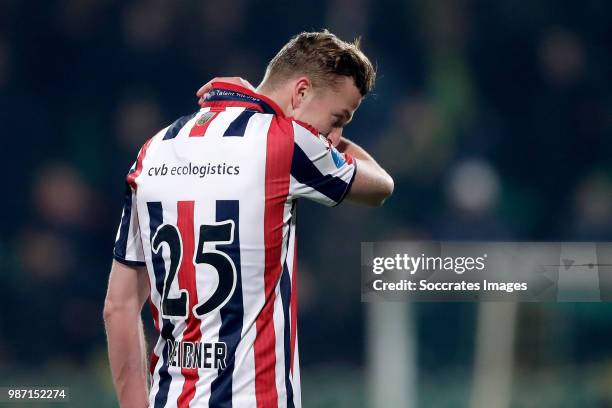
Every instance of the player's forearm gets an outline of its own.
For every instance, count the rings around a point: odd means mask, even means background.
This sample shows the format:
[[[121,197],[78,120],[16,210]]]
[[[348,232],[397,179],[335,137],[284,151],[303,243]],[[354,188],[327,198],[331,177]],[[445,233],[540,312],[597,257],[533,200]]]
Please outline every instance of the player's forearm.
[[[365,161],[379,172],[381,177],[390,183],[392,183],[392,180],[390,176],[378,163],[367,151],[355,143],[349,140],[342,136],[339,142],[337,148],[340,152],[349,154],[353,157],[361,161]]]
[[[357,160],[357,167],[358,177],[355,179],[348,197],[349,200],[355,202],[371,206],[381,206],[384,202],[392,193],[394,189],[394,182],[391,176],[377,163],[375,159],[362,148],[353,142],[343,137],[338,142],[337,148],[340,152],[347,153]]]
[[[105,311],[105,321],[108,343],[109,357],[113,379],[119,403],[121,408],[140,408],[148,406],[148,390],[147,377],[146,346],[141,318],[139,314],[133,312],[125,313],[118,311]]]
[[[348,153],[353,157],[362,160],[367,160],[376,163],[375,159],[360,146],[344,137],[341,137],[336,149],[342,153]]]

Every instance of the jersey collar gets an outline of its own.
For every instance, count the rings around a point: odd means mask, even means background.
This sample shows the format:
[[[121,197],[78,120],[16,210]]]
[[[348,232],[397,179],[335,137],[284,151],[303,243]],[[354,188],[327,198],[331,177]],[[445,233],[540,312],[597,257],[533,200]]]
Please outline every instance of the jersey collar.
[[[233,106],[244,107],[264,113],[276,114],[284,117],[284,113],[276,103],[266,96],[258,94],[244,87],[224,82],[213,82],[211,89],[204,98],[203,107],[235,107]]]

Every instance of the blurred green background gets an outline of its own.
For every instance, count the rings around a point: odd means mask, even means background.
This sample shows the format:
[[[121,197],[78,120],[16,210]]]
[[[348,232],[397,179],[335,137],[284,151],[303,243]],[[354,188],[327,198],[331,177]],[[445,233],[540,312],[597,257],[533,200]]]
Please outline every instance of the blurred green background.
[[[177,117],[197,110],[195,90],[214,76],[240,75],[255,84],[262,78],[266,63],[289,38],[300,31],[327,28],[347,41],[361,34],[363,49],[377,65],[378,83],[343,133],[370,151],[395,178],[396,191],[382,209],[365,209],[349,204],[333,209],[303,202],[299,214],[299,325],[304,407],[363,407],[381,405],[376,396],[376,341],[388,339],[385,332],[371,332],[372,324],[386,317],[384,307],[371,315],[360,301],[360,241],[429,239],[609,241],[612,234],[612,2],[604,0],[472,1],[431,0],[406,2],[361,0],[264,1],[76,0],[0,0],[0,172],[4,184],[1,205],[0,247],[0,386],[35,384],[70,386],[73,407],[111,407],[116,405],[107,359],[101,311],[121,208],[124,177],[142,143]],[[401,306],[403,342],[386,343],[404,352],[406,377],[389,379],[406,386],[405,407],[612,407],[612,305],[597,303],[494,305],[425,303]],[[485,310],[513,317],[495,320],[501,332],[508,331],[505,362],[488,362],[478,330]],[[508,395],[492,401],[483,391],[483,373]],[[151,318],[144,312],[149,335],[153,335]]]

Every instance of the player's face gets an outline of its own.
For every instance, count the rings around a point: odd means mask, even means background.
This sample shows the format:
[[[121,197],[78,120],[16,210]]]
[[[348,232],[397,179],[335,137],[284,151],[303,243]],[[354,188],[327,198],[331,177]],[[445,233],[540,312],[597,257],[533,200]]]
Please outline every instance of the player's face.
[[[341,76],[336,86],[323,88],[312,88],[308,93],[298,108],[294,111],[293,116],[297,119],[305,122],[317,128],[319,132],[328,137],[334,145],[337,144],[341,136],[343,127],[352,120],[353,115],[361,103],[362,97],[352,78],[344,76]]]

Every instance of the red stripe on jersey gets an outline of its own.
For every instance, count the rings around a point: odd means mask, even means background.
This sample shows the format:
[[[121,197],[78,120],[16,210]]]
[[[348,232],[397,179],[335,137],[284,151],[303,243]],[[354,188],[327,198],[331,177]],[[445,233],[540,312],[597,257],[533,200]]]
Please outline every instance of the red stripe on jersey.
[[[256,398],[258,408],[272,408],[277,407],[278,397],[276,386],[275,368],[276,364],[276,342],[273,318],[275,298],[275,288],[279,281],[282,270],[281,259],[283,220],[284,205],[286,201],[289,189],[289,177],[294,143],[292,123],[288,120],[275,116],[272,120],[267,137],[265,184],[264,236],[265,244],[265,270],[264,274],[265,296],[265,303],[256,320],[256,327],[257,333],[254,345],[255,356]]]
[[[301,121],[294,118],[293,119],[294,121],[301,126],[307,130],[315,136],[318,137],[319,133],[318,129],[306,122]]]
[[[295,345],[297,329],[297,236],[298,235],[294,234],[294,250],[293,265],[291,279],[290,321],[290,370],[293,375],[293,369]]]
[[[199,123],[205,115],[209,115],[210,113],[206,112],[197,119],[194,125],[190,130],[189,137],[203,137],[205,134],[207,129],[212,121],[217,117],[220,112],[225,109],[212,108],[210,112],[214,112],[212,116],[207,120],[204,123],[200,124]]]
[[[148,300],[155,327],[158,333],[160,333],[159,314],[158,310],[155,306],[150,296],[149,296]],[[159,358],[153,350],[150,357],[150,374],[153,375],[156,366]]]
[[[136,168],[133,172],[129,173],[127,177],[127,182],[135,192],[137,188],[136,182],[135,184],[135,179],[141,174],[143,166],[143,161],[149,146],[154,138],[150,138],[141,148],[137,157],[137,161]]]
[[[150,295],[148,299],[148,300],[150,307],[151,312],[154,323],[154,325],[158,333],[160,332],[159,314],[158,309],[157,309],[152,301]]]
[[[259,104],[243,101],[231,101],[223,100],[221,101],[205,101],[200,105],[202,108],[209,107],[212,109],[220,107],[243,107],[250,110],[254,110],[263,113],[263,109]]]
[[[348,153],[343,153],[344,156],[347,163],[349,164],[353,164],[353,157]]]
[[[285,116],[283,110],[271,99],[263,95],[258,94],[247,88],[238,85],[232,84],[225,82],[213,82],[212,84],[213,88],[221,88],[231,90],[235,92],[242,93],[253,97],[259,99],[263,101],[272,108],[277,116],[284,118]]]
[[[201,321],[191,312],[196,303],[197,305],[197,292],[195,272],[195,267],[193,263],[194,250],[195,246],[194,211],[194,201],[179,201],[177,204],[177,226],[181,237],[183,252],[178,274],[179,287],[188,291],[188,303],[186,327],[184,330],[182,341],[191,342],[199,342],[201,337],[200,325]],[[186,368],[182,367],[181,372],[185,380],[182,390],[177,402],[179,408],[184,408],[188,407],[195,394],[195,385],[199,377],[197,368]]]
[[[159,356],[154,353],[156,352],[152,352],[150,358],[150,368],[149,370],[151,375],[154,375],[155,368],[159,359]]]

